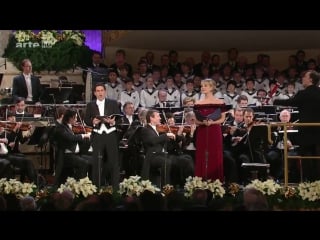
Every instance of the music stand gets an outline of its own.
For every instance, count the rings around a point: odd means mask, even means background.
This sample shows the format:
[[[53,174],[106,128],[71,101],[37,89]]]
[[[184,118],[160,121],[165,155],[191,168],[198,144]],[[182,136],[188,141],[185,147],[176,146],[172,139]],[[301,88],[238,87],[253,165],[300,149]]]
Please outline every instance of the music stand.
[[[269,142],[268,133],[269,135],[268,126],[266,125],[255,125],[257,126],[252,126],[252,127],[249,134],[248,135],[248,140],[252,148],[252,150],[262,150],[264,151],[268,149]]]
[[[72,90],[70,96],[70,103],[76,103],[80,101],[81,101],[85,100],[83,99],[83,95],[82,95],[85,91],[85,86],[82,84],[72,84]]]
[[[243,170],[244,174],[244,178],[246,183],[251,181],[255,179],[258,179],[262,181],[266,181],[268,177],[269,172],[270,164],[262,163],[243,163],[242,162],[241,167]]]
[[[276,106],[270,105],[266,105],[262,106],[254,106],[250,107],[254,110],[255,116],[256,116],[260,118],[266,117],[266,121],[269,122],[269,120],[275,120],[277,114],[276,113]],[[271,119],[269,119],[269,116],[273,116],[273,118]]]
[[[108,68],[96,67],[92,69],[91,68],[92,82],[92,86],[95,86],[96,83],[106,83],[108,79]]]
[[[155,107],[153,108],[157,110],[157,112],[158,110],[161,118],[161,122],[165,122],[165,116],[163,116],[163,114],[168,113],[172,113],[179,112],[183,110],[183,108],[179,107]],[[176,118],[176,115],[174,115],[175,121],[179,122],[179,118]],[[177,117],[179,117],[178,115]],[[181,120],[180,121],[181,123]]]
[[[60,104],[64,103],[68,100],[72,90],[72,87],[62,87],[54,88],[47,87],[44,91],[40,99],[41,99],[41,102],[45,104]]]
[[[40,177],[42,181],[43,186],[46,183],[45,178],[41,173],[46,169],[46,161],[43,167],[44,156],[44,152],[47,146],[48,140],[49,142],[49,137],[48,132],[51,131],[52,127],[49,128],[44,126],[45,127],[36,127],[34,131],[29,140],[28,145],[35,145],[40,148],[40,160],[37,179],[37,186],[40,187]]]
[[[130,173],[137,175],[137,174],[140,175],[141,166],[143,165],[143,161],[141,160],[142,156],[145,157],[142,143],[141,138],[141,131],[143,128],[143,126],[137,126],[133,133],[129,137],[127,142],[128,146],[128,152],[133,154],[130,157],[130,167],[132,172]]]

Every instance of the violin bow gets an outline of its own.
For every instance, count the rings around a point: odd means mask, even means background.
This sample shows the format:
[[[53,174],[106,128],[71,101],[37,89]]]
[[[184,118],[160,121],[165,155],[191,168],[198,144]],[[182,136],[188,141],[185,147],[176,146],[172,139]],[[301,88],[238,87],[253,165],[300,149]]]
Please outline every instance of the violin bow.
[[[162,113],[164,117],[166,126],[168,127],[168,132],[172,133],[172,132],[168,123],[167,118],[165,114],[164,110],[162,110]]]
[[[83,119],[81,117],[79,111],[79,109],[76,109],[77,116],[79,117],[80,122],[84,132],[85,134],[86,132]]]

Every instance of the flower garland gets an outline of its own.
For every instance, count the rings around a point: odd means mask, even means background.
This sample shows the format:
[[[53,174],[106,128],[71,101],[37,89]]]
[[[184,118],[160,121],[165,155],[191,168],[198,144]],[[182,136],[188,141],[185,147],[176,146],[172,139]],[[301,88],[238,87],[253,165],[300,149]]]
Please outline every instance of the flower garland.
[[[15,40],[19,43],[33,42],[37,42],[41,43],[40,46],[54,46],[57,42],[62,41],[66,41],[70,40],[74,42],[75,44],[79,46],[83,46],[85,41],[85,35],[82,31],[76,30],[64,30],[59,33],[58,31],[54,30],[42,30],[37,34],[33,32],[30,30],[18,30],[13,33]]]
[[[160,192],[160,189],[156,187],[148,180],[141,180],[141,176],[132,176],[123,180],[119,186],[119,191],[113,192],[111,187],[104,187],[98,190],[96,186],[92,184],[88,177],[78,180],[78,181],[73,178],[68,178],[65,184],[61,184],[58,189],[52,188],[45,188],[38,191],[36,185],[32,183],[22,183],[14,178],[8,180],[4,178],[0,179],[0,195],[7,196],[14,196],[19,199],[29,195],[34,196],[39,206],[44,203],[46,199],[50,199],[52,195],[57,192],[61,193],[66,190],[70,190],[75,196],[76,200],[81,200],[95,194],[100,194],[107,192],[113,195],[116,200],[120,193],[123,196],[135,196],[139,197],[141,193],[147,190],[156,194]],[[271,208],[278,209],[294,210],[301,209],[318,210],[320,207],[320,181],[300,183],[297,187],[291,187],[285,188],[281,186],[273,180],[262,181],[258,180],[253,181],[243,188],[254,188],[260,191],[266,196]],[[209,180],[206,181],[199,177],[188,177],[184,187],[185,193],[185,197],[190,198],[196,189],[208,190],[213,194],[212,199],[222,201],[225,205],[230,204],[237,204],[241,198],[241,187],[237,184],[231,184],[225,189],[221,182],[218,180],[213,181]],[[175,191],[172,185],[167,185],[163,187],[162,195],[166,196],[173,191]]]

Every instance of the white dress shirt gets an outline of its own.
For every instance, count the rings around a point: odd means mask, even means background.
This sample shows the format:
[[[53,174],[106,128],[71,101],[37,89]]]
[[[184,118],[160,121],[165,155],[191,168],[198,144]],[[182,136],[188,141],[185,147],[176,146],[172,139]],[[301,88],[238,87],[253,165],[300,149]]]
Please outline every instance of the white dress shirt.
[[[27,75],[23,74],[25,79],[28,93],[26,100],[27,101],[32,101],[33,99],[32,91],[31,76],[30,74]]]

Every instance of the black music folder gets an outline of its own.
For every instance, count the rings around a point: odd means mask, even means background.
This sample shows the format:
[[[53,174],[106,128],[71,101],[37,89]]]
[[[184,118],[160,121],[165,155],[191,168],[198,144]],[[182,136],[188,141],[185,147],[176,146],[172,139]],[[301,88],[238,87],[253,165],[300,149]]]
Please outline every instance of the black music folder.
[[[214,112],[206,116],[203,116],[198,110],[194,110],[195,115],[198,121],[211,120],[215,121],[221,118],[221,109],[219,108],[217,108]]]
[[[115,117],[117,121],[117,119],[122,117],[125,115],[121,114],[112,114],[108,116],[96,116],[94,117],[100,120],[102,120],[104,118],[111,118]]]

